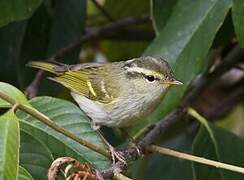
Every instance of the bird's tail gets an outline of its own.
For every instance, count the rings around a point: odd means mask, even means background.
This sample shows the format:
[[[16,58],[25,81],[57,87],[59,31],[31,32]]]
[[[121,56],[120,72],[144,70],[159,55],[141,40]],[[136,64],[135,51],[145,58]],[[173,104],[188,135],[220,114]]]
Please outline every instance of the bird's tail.
[[[27,66],[39,69],[50,72],[55,74],[59,74],[55,71],[55,67],[56,65],[51,63],[38,61],[32,61],[28,63]]]

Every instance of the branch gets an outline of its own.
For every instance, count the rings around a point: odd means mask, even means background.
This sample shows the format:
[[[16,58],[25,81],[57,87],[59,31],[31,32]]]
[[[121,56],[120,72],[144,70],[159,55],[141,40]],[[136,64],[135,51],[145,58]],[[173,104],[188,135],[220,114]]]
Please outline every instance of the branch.
[[[148,41],[152,40],[155,36],[155,35],[154,31],[150,30],[141,30],[125,29],[121,29],[119,32],[115,31],[110,31],[104,34],[103,37],[100,37],[99,40],[102,39],[116,40],[125,41]]]
[[[107,13],[109,12],[103,7],[95,0],[92,0],[93,4],[100,10],[109,21],[113,22],[114,20],[114,18],[109,14],[111,13]]]
[[[241,61],[244,57],[244,50],[239,47],[241,46],[236,45],[226,57],[222,60],[221,64],[217,66],[213,72],[207,72],[202,75],[193,85],[192,89],[185,97],[177,108],[176,108],[168,114],[161,120],[157,123],[155,125],[150,132],[146,134],[144,138],[138,143],[138,147],[141,151],[144,154],[150,150],[150,145],[155,141],[157,137],[174,124],[179,119],[183,117],[186,113],[187,109],[194,101],[198,96],[207,86],[211,84],[219,78],[226,72]],[[101,172],[104,178],[112,177],[114,173],[114,169],[119,168],[122,170],[127,167],[123,163],[117,162],[114,166],[106,170]],[[124,152],[127,162],[135,160],[140,157],[137,152],[136,148],[130,148]]]
[[[220,162],[214,161],[215,160],[210,160],[205,158],[192,155],[176,151],[175,151],[171,149],[161,147],[153,145],[152,144],[149,148],[150,151],[153,152],[159,153],[159,154],[171,156],[181,159],[183,159],[199,163],[211,166],[215,166],[214,167],[228,170],[236,172],[243,174],[244,174],[244,168]]]
[[[145,15],[147,16],[137,17],[131,17],[119,20],[113,23],[97,28],[88,28],[86,31],[85,35],[84,35],[80,38],[78,38],[74,41],[69,44],[65,47],[60,49],[48,59],[48,61],[53,60],[55,60],[61,58],[75,50],[76,48],[81,46],[83,42],[84,43],[88,41],[91,41],[108,37],[112,38],[117,36],[117,37],[122,35],[123,38],[123,31],[126,32],[127,37],[131,37],[135,40],[136,36],[139,39],[143,37],[143,35],[136,32],[139,35],[132,36],[131,34],[129,35],[128,31],[124,30],[122,31],[122,29],[129,26],[134,25],[142,24],[150,21],[150,20],[149,16]],[[33,80],[26,89],[25,93],[27,97],[32,98],[36,96],[37,95],[41,80],[43,79],[44,75],[44,71],[40,70],[39,70]],[[154,35],[150,33],[150,35],[145,35],[144,37],[149,38],[154,36]]]
[[[236,45],[225,58],[223,58],[222,62],[217,66],[213,72],[207,72],[200,77],[193,86],[193,88],[191,92],[189,94],[183,101],[181,104],[181,106],[185,107],[190,105],[195,99],[200,92],[204,90],[207,86],[211,84],[218,79],[226,72],[228,71],[233,67],[244,59],[244,50],[238,45]]]
[[[233,88],[230,94],[226,97],[221,100],[217,106],[213,107],[207,115],[205,115],[208,120],[213,120],[218,119],[222,117],[228,113],[239,103],[244,99],[244,78],[239,82],[237,87]]]
[[[146,16],[138,17],[131,17],[119,20],[113,23],[106,25],[102,27],[96,28],[87,28],[86,31],[85,35],[84,35],[80,38],[79,38],[75,41],[71,43],[67,46],[58,50],[52,57],[51,55],[51,59],[57,59],[62,57],[66,55],[78,47],[82,45],[82,43],[84,43],[91,40],[95,40],[106,37],[106,35],[117,32],[117,33],[120,32],[121,29],[126,27],[128,26],[142,24],[150,21],[150,20],[149,16],[145,15]]]
[[[84,146],[94,151],[107,157],[110,157],[110,153],[104,149],[97,146],[85,140],[80,138],[72,133],[63,128],[59,126],[53,121],[51,120],[45,115],[33,108],[29,106],[27,106],[15,101],[14,99],[9,96],[5,94],[0,91],[0,98],[13,105],[14,108],[17,108],[23,111],[37,119],[51,128],[64,135],[75,141]]]

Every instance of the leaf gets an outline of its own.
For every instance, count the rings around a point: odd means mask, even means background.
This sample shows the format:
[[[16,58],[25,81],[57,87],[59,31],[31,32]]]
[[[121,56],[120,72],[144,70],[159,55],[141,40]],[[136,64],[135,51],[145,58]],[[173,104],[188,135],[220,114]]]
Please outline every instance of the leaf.
[[[36,137],[32,134],[28,133],[23,130],[21,130],[21,136],[20,141],[21,139],[20,146],[20,165],[30,172],[34,179],[43,179],[47,174],[48,169],[54,159],[50,151],[46,145],[42,142],[38,140],[38,136]]]
[[[29,50],[22,51],[21,56],[21,61],[23,62],[27,60],[30,61],[34,57],[40,60],[52,56],[57,53],[57,51],[68,46],[75,41],[79,40],[83,34],[85,25],[86,15],[86,0],[55,0],[52,2],[46,2],[35,17],[34,17],[29,25],[27,30],[31,31],[26,38],[22,45]],[[41,94],[50,95],[56,96],[61,90],[61,86],[48,80],[44,80],[40,88]],[[61,57],[56,57],[57,61],[61,61],[68,64],[77,63],[78,57],[79,57],[80,47],[79,47],[66,54]],[[30,81],[30,77],[31,76],[27,76],[31,73],[31,67],[26,75],[26,67],[22,67],[22,72],[29,80],[24,82],[26,87]],[[40,34],[38,43],[39,42],[43,43],[37,47],[33,47],[33,36],[36,36],[36,34]],[[44,24],[37,24],[40,20]],[[26,55],[25,52],[30,52]],[[39,53],[43,51],[43,53]]]
[[[41,0],[21,0],[9,1],[1,0],[0,3],[0,27],[5,25],[11,22],[16,21],[23,20],[29,18],[42,2]]]
[[[23,93],[19,90],[13,86],[9,84],[2,82],[0,82],[0,92],[5,94],[9,96],[15,100],[15,101],[24,105],[25,105],[29,106],[30,104],[29,105],[28,101]],[[0,108],[3,107],[10,107],[13,105],[11,105],[0,97]]]
[[[16,64],[14,66],[18,71],[15,72],[19,74],[12,74],[17,75],[18,75],[18,80],[21,82],[20,87],[21,89],[25,89],[33,79],[36,73],[36,70],[32,68],[27,67],[26,65],[29,61],[38,60],[43,60],[47,58],[47,53],[49,40],[50,26],[51,22],[50,17],[46,3],[50,1],[45,1],[47,2],[42,3],[38,9],[35,12],[31,18],[30,18],[26,24],[24,34],[22,37],[20,52],[16,58],[18,58],[15,60]],[[44,93],[42,88],[44,87],[48,89],[47,87],[43,85],[46,81],[42,81],[40,91]],[[33,37],[35,38],[35,42],[39,42],[33,45]]]
[[[68,1],[64,0],[55,0],[55,5],[53,11],[52,23],[51,27],[50,34],[48,49],[48,55],[50,55],[54,53],[58,50],[64,47],[65,47],[75,40],[77,40],[83,33],[85,24],[86,10],[86,1],[84,0],[70,0]],[[73,60],[74,63],[77,60],[78,52],[77,52],[75,57],[75,61]],[[70,61],[69,59],[69,63],[71,63]]]
[[[34,180],[34,179],[26,169],[21,166],[19,166],[19,169],[18,174],[19,172],[18,176],[18,180]]]
[[[18,175],[18,171],[19,153],[19,123],[17,118],[12,110],[1,116],[0,117],[0,130],[1,128],[0,135],[0,179],[16,179]]]
[[[15,84],[17,88],[25,89],[33,79],[34,74],[37,71],[25,66],[28,61],[35,60],[43,60],[52,55],[58,50],[67,46],[73,41],[78,39],[82,36],[84,29],[86,10],[86,0],[72,0],[68,1],[62,0],[57,0],[55,1],[44,1],[42,4],[28,21],[12,23],[5,27],[0,29],[0,60],[2,63],[0,67],[1,74],[0,75],[0,81],[6,81],[10,83]],[[56,94],[60,91],[60,86],[54,87],[55,83],[50,83],[50,81],[43,81],[39,91],[44,94]],[[66,63],[72,63],[77,62],[80,48],[79,46],[77,50],[73,51],[66,56],[62,57],[62,58],[67,60]],[[33,46],[33,37],[35,37],[35,42]]]
[[[126,0],[120,1],[106,0],[104,6],[105,9],[107,9],[113,18],[118,19],[124,17],[128,17],[135,16],[133,17],[140,16],[146,14],[148,14],[150,5],[150,1],[132,0],[134,1]]]
[[[242,47],[244,47],[244,1],[242,0],[233,0],[232,14],[233,22],[236,34],[239,42]]]
[[[95,167],[101,169],[107,168],[111,162],[107,158],[86,148],[78,143],[63,135],[53,130],[37,120],[30,116],[22,112],[18,112],[17,114],[21,121],[21,130],[30,133],[47,146],[55,158],[62,156],[70,156],[75,158],[83,162],[85,161],[91,164]],[[91,128],[89,120],[81,110],[76,106],[70,102],[54,98],[48,97],[39,97],[31,100],[30,102],[32,106],[38,110],[46,115],[56,123],[69,131],[82,138],[87,140],[92,143],[100,147],[105,148],[101,140],[95,132]]]
[[[244,147],[244,142],[240,138],[229,132],[212,124],[208,124],[209,130],[208,130],[203,125],[195,138],[193,146],[193,150],[194,154],[200,156],[218,161],[242,167],[244,163],[244,153],[243,155]],[[193,163],[195,178],[197,180],[215,179],[222,180],[243,180],[243,175],[238,173],[207,166],[198,164],[197,163]]]
[[[154,28],[157,35],[159,35],[159,31],[163,29],[166,24],[169,17],[170,17],[174,7],[177,1],[178,0],[152,0],[152,12]]]
[[[21,79],[21,75],[19,71],[18,56],[20,52],[22,41],[22,39],[24,35],[26,24],[26,22],[20,22],[16,23],[12,23],[2,28],[0,28],[0,60],[1,64],[0,69],[1,74],[0,75],[0,81],[4,81],[10,83],[15,84],[16,87],[21,87],[22,84]]]
[[[131,59],[135,57],[140,57],[140,56],[148,45],[148,42],[144,42],[128,41],[120,41],[112,40],[114,41],[109,40],[105,40],[100,43],[100,44],[102,52],[106,55],[106,58],[110,61],[117,61],[123,59]],[[123,49],[123,51],[120,50]]]
[[[172,88],[168,93],[159,107],[147,120],[149,122],[143,122],[135,128],[140,128],[145,126],[145,123],[152,123],[158,120],[177,105],[183,96],[186,89],[189,84],[203,68],[205,63],[204,61],[214,39],[216,33],[222,24],[231,6],[231,0],[207,0],[203,1],[181,0],[176,3],[170,16],[165,26],[160,30],[158,35],[147,49],[144,54],[145,55],[161,56],[169,62],[173,69],[176,77],[184,83],[184,85]]]
[[[230,113],[217,121],[216,124],[217,125],[239,136],[243,137],[242,134],[242,133],[244,129],[244,113],[243,108],[244,110],[244,104],[242,103],[238,104],[237,104]]]

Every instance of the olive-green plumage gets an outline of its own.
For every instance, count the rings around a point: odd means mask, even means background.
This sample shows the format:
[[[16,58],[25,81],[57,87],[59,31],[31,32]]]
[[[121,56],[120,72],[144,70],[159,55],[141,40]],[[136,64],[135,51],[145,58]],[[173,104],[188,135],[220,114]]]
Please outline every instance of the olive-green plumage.
[[[51,77],[50,79],[57,82],[61,84],[67,88],[77,93],[87,97],[90,99],[105,103],[108,103],[118,96],[117,92],[112,90],[115,88],[117,89],[116,84],[111,82],[115,81],[115,77],[110,76],[111,68],[108,64],[99,64],[95,63],[72,65],[56,65],[51,63],[45,62],[34,61],[29,63],[28,62],[28,66],[40,69],[47,71],[56,75],[55,77]],[[113,87],[106,87],[106,92],[101,89],[101,84],[103,81],[105,86],[105,84],[109,84]]]
[[[43,62],[29,62],[29,66],[41,69],[52,73],[55,75],[51,79],[61,84],[71,90],[71,94],[81,108],[92,120],[94,129],[102,125],[113,127],[127,127],[137,120],[150,114],[161,101],[168,89],[173,84],[180,84],[180,82],[175,79],[172,71],[167,62],[160,58],[154,58],[149,56],[147,57],[135,58],[130,60],[103,64],[93,63],[70,65],[65,65]]]

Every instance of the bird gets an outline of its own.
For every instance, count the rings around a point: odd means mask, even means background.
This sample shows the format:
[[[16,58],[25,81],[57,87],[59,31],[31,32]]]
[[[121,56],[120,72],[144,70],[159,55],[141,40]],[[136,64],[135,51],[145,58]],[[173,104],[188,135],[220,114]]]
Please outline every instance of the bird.
[[[152,113],[162,100],[169,88],[173,85],[179,85],[183,83],[176,79],[172,70],[167,61],[160,57],[145,56],[123,61],[103,63],[88,63],[69,65],[64,64],[39,61],[30,61],[27,65],[31,67],[40,69],[54,74],[54,76],[48,78],[62,85],[71,91],[71,95],[80,107],[91,120],[91,126],[93,130],[97,130],[102,126],[120,128],[124,128],[135,125],[143,118]],[[115,157],[122,160],[121,156],[115,153]],[[109,146],[110,150],[113,151],[113,147]]]

